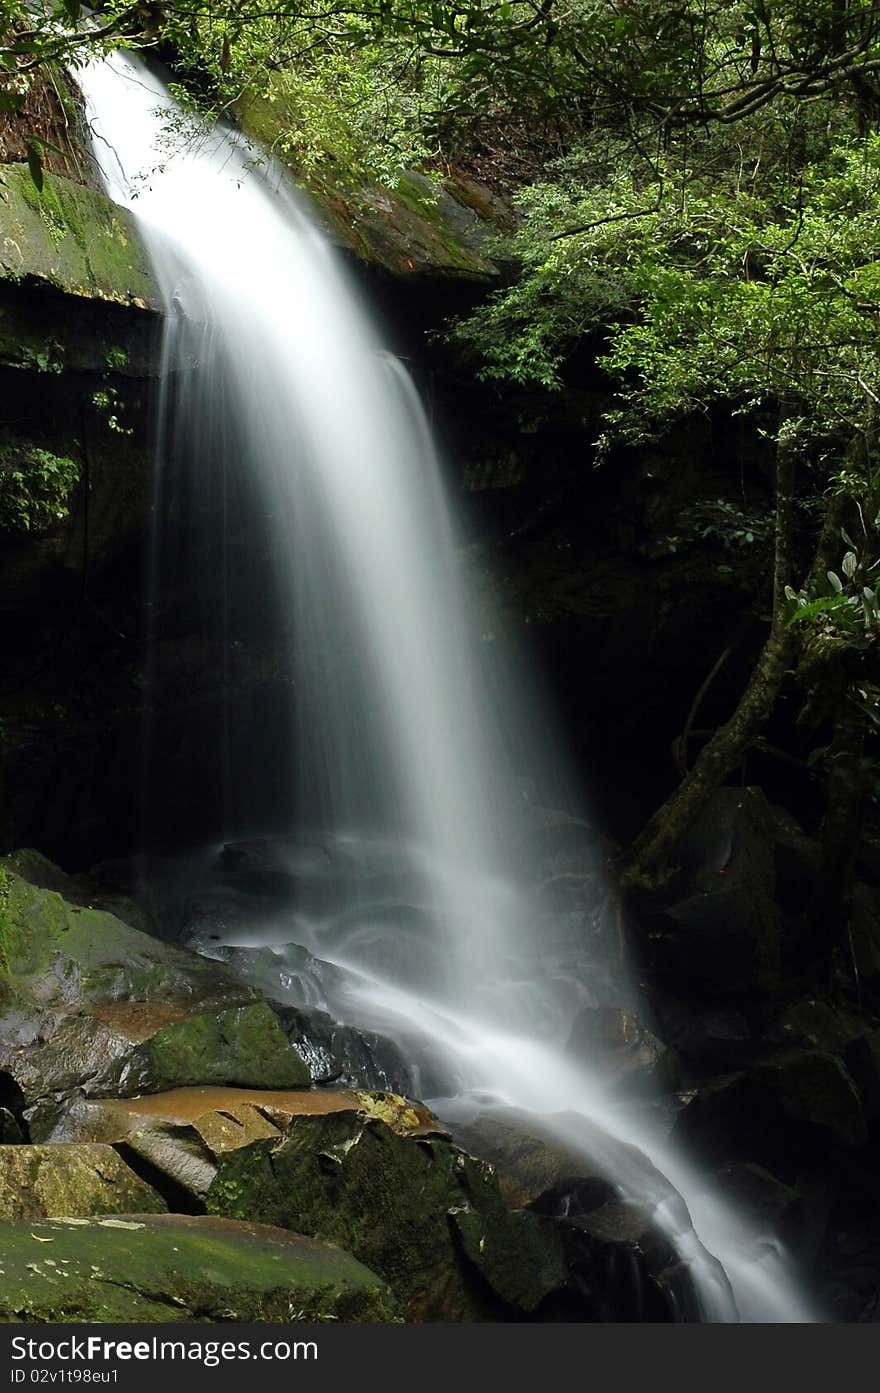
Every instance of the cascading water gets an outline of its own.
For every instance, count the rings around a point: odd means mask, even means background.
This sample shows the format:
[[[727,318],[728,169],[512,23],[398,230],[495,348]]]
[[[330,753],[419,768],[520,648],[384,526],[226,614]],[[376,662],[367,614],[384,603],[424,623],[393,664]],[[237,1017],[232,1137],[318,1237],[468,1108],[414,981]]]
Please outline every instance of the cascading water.
[[[540,1117],[544,1132],[605,1161],[624,1193],[650,1206],[693,1270],[705,1320],[813,1320],[783,1253],[760,1238],[665,1141],[649,1110],[623,1106],[606,1085],[566,1059],[561,1049],[577,1009],[596,1000],[575,935],[536,936],[534,903],[522,882],[523,801],[508,770],[526,723],[495,712],[468,623],[456,545],[430,436],[417,396],[400,364],[384,352],[331,250],[299,196],[232,131],[193,129],[179,142],[180,117],[158,78],[128,58],[117,56],[80,72],[101,171],[110,194],[137,214],[167,305],[159,461],[186,459],[195,493],[216,498],[226,527],[250,490],[265,521],[271,563],[246,585],[223,542],[205,555],[210,580],[206,609],[263,609],[292,653],[293,768],[278,753],[276,775],[315,832],[314,873],[325,878],[344,860],[369,860],[371,870],[348,905],[298,915],[296,941],[343,972],[343,1007],[351,1023],[391,1034],[428,1065],[441,1117],[505,1104]],[[403,927],[368,891],[391,876],[409,912]],[[179,149],[164,144],[168,113],[175,114]],[[643,1162],[619,1143],[633,1143],[650,1161]],[[277,927],[258,941],[281,941]],[[518,748],[512,763],[531,762]]]

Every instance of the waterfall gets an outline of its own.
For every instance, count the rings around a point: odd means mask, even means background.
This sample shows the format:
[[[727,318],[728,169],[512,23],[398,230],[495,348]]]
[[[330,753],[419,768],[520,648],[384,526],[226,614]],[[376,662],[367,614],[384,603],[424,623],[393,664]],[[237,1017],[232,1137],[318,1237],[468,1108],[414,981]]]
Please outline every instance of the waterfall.
[[[561,1051],[575,1012],[596,998],[574,941],[537,941],[533,906],[523,887],[524,802],[510,768],[540,764],[541,755],[521,748],[539,712],[517,712],[513,683],[493,695],[472,629],[457,540],[428,424],[407,373],[384,349],[337,256],[315,224],[308,205],[278,169],[232,130],[200,128],[177,112],[161,81],[133,59],[120,55],[80,70],[97,159],[109,194],[136,214],[167,305],[159,422],[159,467],[166,475],[185,460],[194,495],[232,530],[260,512],[269,560],[254,576],[220,538],[202,557],[206,615],[221,628],[232,611],[265,619],[291,661],[289,731],[262,778],[278,780],[292,811],[289,825],[312,828],[318,849],[363,858],[395,877],[411,912],[402,928],[361,894],[343,915],[302,915],[298,942],[345,972],[351,1020],[404,1040],[431,1062],[438,1112],[451,1117],[471,1100],[526,1110],[568,1145],[596,1154],[598,1127],[609,1142],[608,1164],[624,1193],[651,1207],[693,1270],[706,1320],[813,1320],[785,1255],[724,1202],[688,1159],[672,1151],[646,1109],[629,1108]],[[621,1160],[619,1142],[637,1146],[648,1161]],[[670,1202],[666,1176],[688,1207]],[[176,135],[168,146],[167,115],[174,114]],[[239,830],[247,827],[248,808],[237,812]]]

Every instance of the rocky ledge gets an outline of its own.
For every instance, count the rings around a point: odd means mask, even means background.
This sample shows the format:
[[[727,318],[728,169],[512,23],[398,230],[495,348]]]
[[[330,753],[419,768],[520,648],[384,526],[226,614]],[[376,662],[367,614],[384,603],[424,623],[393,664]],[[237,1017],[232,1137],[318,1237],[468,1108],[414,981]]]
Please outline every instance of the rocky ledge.
[[[71,879],[34,852],[20,852],[0,864],[0,1320],[339,1320],[405,1321],[700,1319],[690,1279],[649,1215],[621,1202],[611,1181],[562,1178],[549,1153],[538,1181],[512,1183],[502,1169],[458,1145],[422,1103],[381,1090],[316,1088],[271,1004],[228,966],[161,942],[133,926],[139,910],[118,896],[111,914],[85,881]]]

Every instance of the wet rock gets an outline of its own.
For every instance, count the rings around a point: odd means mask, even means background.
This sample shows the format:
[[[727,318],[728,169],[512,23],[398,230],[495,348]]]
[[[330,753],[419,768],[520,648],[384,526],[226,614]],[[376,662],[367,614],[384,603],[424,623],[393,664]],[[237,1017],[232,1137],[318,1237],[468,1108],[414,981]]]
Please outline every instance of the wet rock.
[[[309,1065],[316,1083],[331,1082],[343,1087],[355,1087],[413,1095],[436,1091],[418,1084],[415,1069],[395,1042],[377,1032],[358,1029],[338,1022],[326,1011],[275,1006],[289,1039]]]
[[[504,1110],[498,1113],[476,1116],[466,1121],[453,1123],[453,1138],[464,1148],[490,1162],[497,1170],[502,1193],[510,1205],[523,1206],[537,1202],[546,1194],[561,1196],[577,1188],[579,1195],[578,1204],[584,1213],[616,1196],[615,1186],[599,1168],[590,1168],[583,1153],[537,1130],[535,1120],[513,1110]]]
[[[521,1315],[536,1309],[549,1290],[565,1281],[555,1241],[543,1238],[536,1220],[507,1210],[491,1169],[453,1147],[423,1107],[392,1095],[321,1090],[296,1095],[224,1093],[224,1106],[205,1111],[207,1104],[219,1102],[215,1091],[184,1090],[176,1094],[105,1107],[101,1123],[106,1129],[108,1112],[158,1108],[193,1127],[212,1156],[217,1172],[204,1197],[209,1213],[273,1222],[345,1246],[388,1280],[409,1319],[457,1319],[489,1317],[515,1304]],[[479,1253],[492,1253],[496,1285],[466,1255],[473,1243]],[[117,1128],[131,1138],[133,1126],[129,1115]],[[451,1217],[461,1212],[473,1215],[456,1226]]]
[[[604,1321],[700,1321],[701,1311],[691,1277],[679,1260],[671,1243],[641,1207],[618,1200],[613,1200],[584,1214],[569,1214],[566,1221],[581,1239],[574,1250],[580,1252],[581,1264],[588,1260],[592,1271],[592,1283],[599,1305],[599,1318]]]
[[[434,1117],[420,1104],[391,1094],[350,1090],[272,1091],[202,1088],[116,1101],[77,1102],[54,1135],[96,1138],[116,1145],[124,1156],[147,1166],[157,1188],[169,1196],[168,1184],[210,1213],[269,1222],[345,1246],[388,1280],[409,1319],[465,1319],[531,1313],[567,1281],[558,1234],[536,1216],[512,1213],[503,1200],[493,1170],[452,1145]]]
[[[199,950],[210,952],[271,1001],[292,1044],[310,1065],[313,1079],[346,1086],[432,1096],[448,1091],[448,1081],[440,1075],[419,1038],[405,1042],[406,1048],[378,1032],[360,1029],[345,1021],[352,1008],[349,996],[350,979],[343,970],[316,957],[298,943],[279,943],[258,948],[210,945],[199,939]],[[391,941],[399,952],[400,938]]]
[[[222,1218],[135,1214],[105,1218],[72,1218],[34,1223],[0,1222],[0,1320],[36,1322],[188,1322],[393,1321],[397,1315],[385,1283],[340,1248],[258,1224],[232,1222]]]
[[[621,1007],[586,1007],[575,1018],[566,1047],[566,1052],[591,1064],[607,1082],[629,1093],[650,1093],[674,1088],[677,1083],[677,1068],[672,1051],[646,1028],[636,1011]]]
[[[692,1271],[680,1261],[670,1239],[656,1222],[655,1211],[658,1204],[682,1213],[682,1223],[690,1226],[685,1206],[673,1188],[640,1152],[579,1119],[581,1145],[576,1147],[563,1142],[533,1117],[507,1109],[454,1124],[454,1139],[491,1162],[498,1172],[500,1188],[508,1203],[528,1205],[529,1211],[552,1223],[569,1294],[578,1291],[582,1318],[597,1321],[698,1321],[703,1317]],[[653,1194],[653,1205],[636,1206],[620,1198],[621,1184]],[[547,1299],[545,1310],[552,1310],[559,1293]],[[555,1119],[564,1130],[565,1118]]]
[[[217,1173],[217,1156],[259,1140],[281,1141],[297,1116],[322,1116],[334,1112],[350,1112],[379,1119],[404,1136],[445,1136],[433,1116],[420,1104],[383,1093],[321,1090],[281,1091],[207,1087],[177,1089],[136,1099],[74,1100],[56,1123],[48,1139],[54,1142],[87,1141],[111,1143],[159,1189],[175,1209],[200,1210]]]
[[[527,865],[534,866],[543,879],[565,875],[595,876],[604,866],[610,853],[610,845],[589,823],[566,812],[531,804],[528,810],[529,820],[532,825],[521,842]]]
[[[449,1227],[449,1215],[464,1209],[472,1214],[467,1225],[480,1227],[480,1241],[519,1257],[518,1287],[526,1311],[534,1309],[542,1297],[540,1257],[529,1221],[506,1210],[489,1168],[440,1140],[402,1137],[380,1120],[349,1112],[332,1112],[323,1116],[296,1118],[280,1144],[260,1140],[218,1157],[218,1175],[207,1195],[208,1211],[236,1216],[247,1215],[342,1244],[390,1283],[410,1320],[453,1320],[491,1316],[515,1285],[510,1277],[503,1294],[475,1283],[458,1255]]]
[[[112,1147],[95,1143],[80,1144],[0,1146],[0,1220],[25,1220],[56,1217],[138,1212],[162,1212],[167,1208],[162,1198],[131,1170]]]
[[[31,857],[11,856],[0,863],[3,896],[2,945],[7,970],[0,983],[0,1067],[10,1075],[20,1092],[33,1141],[51,1131],[54,1116],[72,1094],[132,1094],[183,1085],[215,1082],[292,1087],[310,1082],[309,1069],[289,1042],[271,1008],[223,966],[153,940],[105,912],[68,902],[58,891],[33,884],[25,877],[46,880],[55,870]]]

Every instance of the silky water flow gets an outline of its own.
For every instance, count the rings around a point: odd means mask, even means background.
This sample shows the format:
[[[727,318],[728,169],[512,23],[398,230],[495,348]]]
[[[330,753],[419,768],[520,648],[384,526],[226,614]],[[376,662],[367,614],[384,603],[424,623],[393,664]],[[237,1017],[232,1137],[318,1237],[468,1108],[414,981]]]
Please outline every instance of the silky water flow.
[[[498,674],[469,628],[460,549],[424,412],[405,368],[387,352],[306,200],[274,165],[234,130],[200,127],[181,114],[158,76],[129,56],[117,55],[79,70],[97,162],[110,197],[134,211],[167,307],[158,420],[157,516],[163,516],[163,479],[184,460],[192,498],[209,501],[213,543],[204,547],[204,613],[222,626],[236,607],[260,615],[291,664],[287,736],[265,768],[301,824],[321,829],[319,836],[288,840],[290,872],[305,886],[299,909],[225,941],[275,946],[279,965],[274,995],[302,1003],[304,975],[284,968],[301,948],[330,967],[336,1016],[400,1042],[436,1112],[452,1125],[476,1114],[528,1114],[542,1133],[604,1165],[624,1196],[650,1209],[690,1269],[704,1321],[805,1321],[815,1319],[786,1253],[720,1196],[702,1170],[669,1144],[659,1109],[620,1098],[605,1078],[563,1050],[577,1012],[601,999],[611,968],[582,957],[577,934],[539,919],[522,852],[526,824],[541,814],[510,772],[514,767],[541,783],[540,712],[519,701],[516,667]],[[244,548],[230,556],[230,539],[261,528],[265,567],[248,585]],[[227,778],[246,805],[246,751]],[[326,884],[356,885],[347,903],[327,899]],[[154,540],[153,574],[164,565],[162,536]],[[369,868],[358,879],[338,868]],[[227,727],[243,721],[231,708]]]

